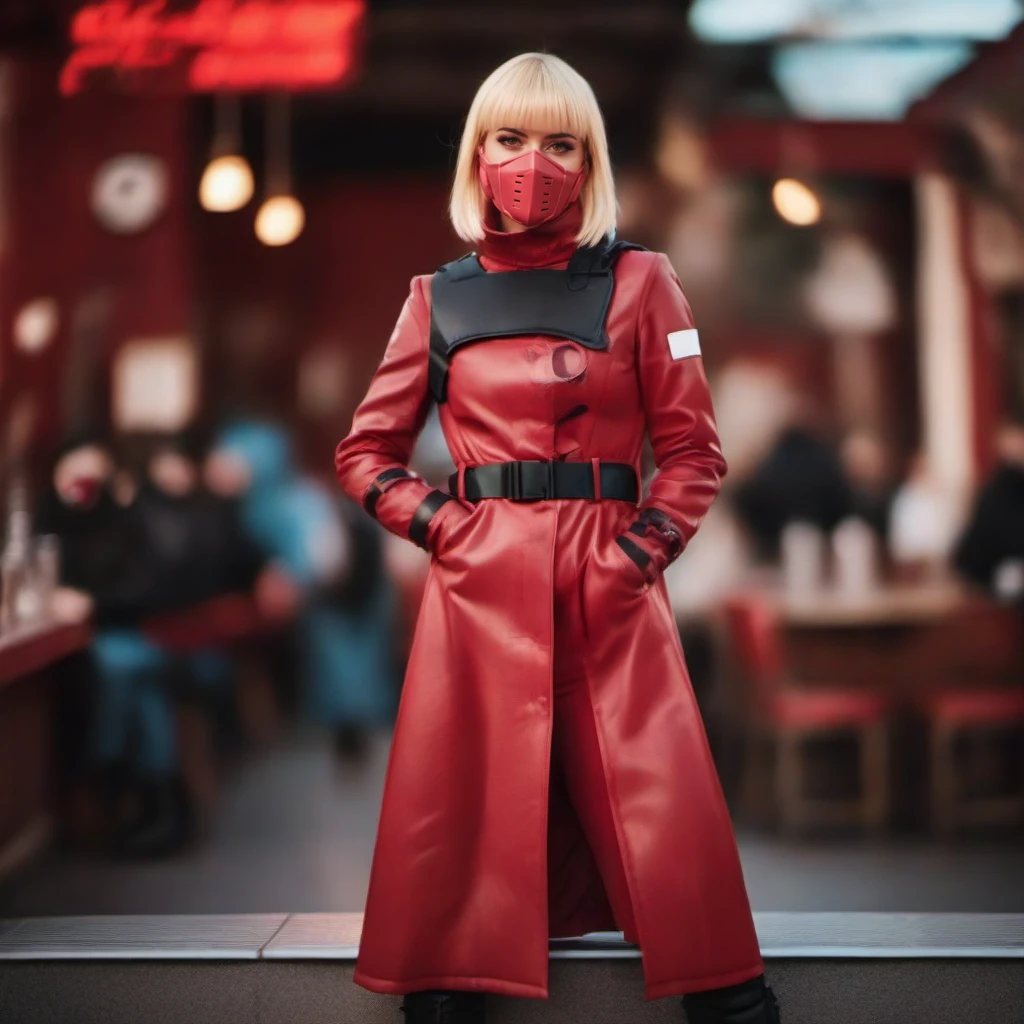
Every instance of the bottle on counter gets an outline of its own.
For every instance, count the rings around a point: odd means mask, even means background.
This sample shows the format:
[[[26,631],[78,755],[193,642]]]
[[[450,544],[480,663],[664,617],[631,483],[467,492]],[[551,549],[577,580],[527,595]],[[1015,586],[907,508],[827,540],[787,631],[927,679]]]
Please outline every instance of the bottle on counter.
[[[59,536],[51,533],[35,537],[33,545],[32,571],[38,604],[37,614],[42,618],[48,619],[52,617],[53,597],[60,585],[61,563],[61,549]]]
[[[849,595],[862,595],[872,592],[879,584],[879,557],[878,544],[871,526],[862,518],[851,516],[841,521],[832,532],[834,583],[838,590]]]
[[[794,520],[784,527],[781,537],[781,562],[783,585],[788,594],[795,597],[812,595],[820,591],[824,584],[826,572],[826,538],[824,532],[815,524],[804,521]]]
[[[6,539],[0,558],[0,633],[9,633],[36,622],[42,613],[33,571],[31,518],[27,505],[27,489],[23,481],[17,480],[11,484],[8,512]]]

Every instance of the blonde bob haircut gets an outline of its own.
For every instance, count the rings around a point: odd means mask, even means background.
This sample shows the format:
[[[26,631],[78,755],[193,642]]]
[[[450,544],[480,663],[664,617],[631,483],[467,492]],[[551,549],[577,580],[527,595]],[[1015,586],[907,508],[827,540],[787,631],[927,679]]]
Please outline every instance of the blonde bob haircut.
[[[616,227],[617,204],[603,119],[591,87],[583,77],[559,57],[542,53],[525,53],[512,58],[495,69],[480,86],[471,105],[463,131],[450,199],[450,218],[456,234],[467,243],[482,239],[488,201],[480,184],[478,151],[487,133],[504,126],[523,128],[542,125],[573,133],[581,142],[590,166],[579,196],[584,217],[576,239],[580,245],[595,246]]]

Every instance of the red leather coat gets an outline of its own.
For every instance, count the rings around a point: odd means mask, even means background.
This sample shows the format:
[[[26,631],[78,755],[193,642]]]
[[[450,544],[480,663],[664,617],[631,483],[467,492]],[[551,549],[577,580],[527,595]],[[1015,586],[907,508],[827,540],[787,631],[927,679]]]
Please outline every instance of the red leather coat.
[[[614,541],[638,516],[631,502],[574,500],[518,502],[491,498],[475,503],[450,501],[434,514],[426,537],[432,558],[412,646],[386,777],[355,982],[376,992],[399,993],[429,988],[473,989],[546,999],[550,938],[616,928],[591,858],[579,857],[574,869],[584,884],[570,893],[550,884],[549,837],[573,827],[572,822],[549,820],[548,786],[556,583],[580,602],[581,635],[570,638],[586,676],[600,742],[603,776],[592,779],[610,800],[636,926],[622,928],[642,948],[646,999],[734,984],[763,970],[730,821],[691,687],[663,576],[647,579]],[[551,337],[495,338],[463,345],[453,354],[440,422],[457,467],[520,459],[611,460],[639,465],[646,428],[658,468],[641,505],[662,509],[688,541],[716,496],[725,470],[701,357],[692,353],[693,319],[677,278],[664,254],[628,250],[619,258],[606,326],[610,347],[600,352]],[[427,412],[430,276],[416,277],[379,368],[336,455],[337,477],[351,498],[362,502],[380,472],[406,465]],[[485,270],[564,265],[574,245],[564,226],[556,235],[533,229],[514,239],[491,231],[481,249]],[[432,488],[419,478],[398,477],[385,484],[374,511],[383,526],[406,537],[414,512]],[[666,559],[657,539],[636,538],[662,568]],[[587,411],[563,418],[581,403]]]

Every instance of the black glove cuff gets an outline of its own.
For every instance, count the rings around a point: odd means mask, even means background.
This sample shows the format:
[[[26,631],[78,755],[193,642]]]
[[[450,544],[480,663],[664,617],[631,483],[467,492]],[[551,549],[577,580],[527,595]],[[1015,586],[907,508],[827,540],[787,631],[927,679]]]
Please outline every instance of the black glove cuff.
[[[669,516],[661,510],[653,507],[643,509],[635,522],[629,527],[628,531],[643,537],[657,535],[665,545],[668,555],[667,565],[675,560],[683,550],[684,543],[681,535]]]
[[[434,488],[417,507],[409,526],[409,539],[425,550],[429,550],[427,542],[427,531],[431,520],[441,506],[447,502],[454,500],[452,495]]]
[[[375,509],[377,501],[382,493],[390,486],[391,481],[403,478],[411,478],[416,475],[403,467],[394,467],[383,471],[373,480],[364,497],[363,506],[367,513],[376,518],[376,513]]]

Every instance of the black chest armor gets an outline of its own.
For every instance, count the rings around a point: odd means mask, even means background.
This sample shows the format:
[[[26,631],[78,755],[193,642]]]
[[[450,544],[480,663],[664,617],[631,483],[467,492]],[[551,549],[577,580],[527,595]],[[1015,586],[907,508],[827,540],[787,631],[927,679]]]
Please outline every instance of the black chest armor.
[[[610,241],[596,247],[578,247],[565,270],[542,269],[487,272],[473,252],[443,266],[432,276],[429,380],[430,392],[438,405],[446,401],[448,368],[452,352],[465,343],[482,339],[528,335],[544,335],[569,339],[593,350],[607,349],[608,341],[604,325],[612,294],[614,264],[620,252],[646,248],[626,241]]]

